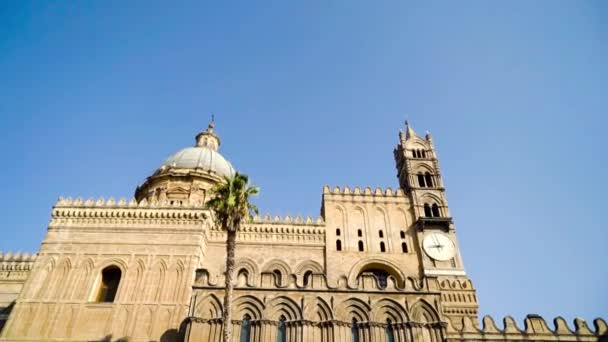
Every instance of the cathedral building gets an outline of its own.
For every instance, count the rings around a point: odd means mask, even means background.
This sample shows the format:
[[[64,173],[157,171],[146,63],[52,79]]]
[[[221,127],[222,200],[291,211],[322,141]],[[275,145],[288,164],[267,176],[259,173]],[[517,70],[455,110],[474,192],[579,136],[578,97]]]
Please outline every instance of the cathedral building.
[[[431,135],[418,136],[409,124],[399,134],[394,153],[399,188],[323,187],[319,218],[262,215],[244,224],[237,237],[233,324],[233,342],[318,342],[563,341],[598,341],[606,338],[608,330],[605,320],[596,319],[591,326],[578,318],[571,327],[560,317],[550,324],[538,315],[529,315],[520,326],[508,316],[499,327],[490,316],[478,321],[478,300],[473,282],[467,275],[460,251],[457,230],[450,212],[437,155]],[[133,200],[60,198],[53,208],[47,234],[37,254],[0,254],[0,341],[221,341],[226,233],[214,223],[206,205],[214,185],[235,173],[233,166],[218,151],[221,142],[212,125],[196,136],[196,145],[180,150],[163,162],[135,191]]]

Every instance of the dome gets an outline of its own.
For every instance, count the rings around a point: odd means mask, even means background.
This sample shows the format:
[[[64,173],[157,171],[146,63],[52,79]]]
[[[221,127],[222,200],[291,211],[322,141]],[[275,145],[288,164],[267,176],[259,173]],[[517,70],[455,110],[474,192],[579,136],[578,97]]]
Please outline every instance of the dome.
[[[185,148],[172,155],[163,162],[161,168],[174,168],[195,169],[199,169],[203,171],[212,172],[220,176],[233,176],[235,172],[233,166],[218,152],[208,146],[195,146]]]

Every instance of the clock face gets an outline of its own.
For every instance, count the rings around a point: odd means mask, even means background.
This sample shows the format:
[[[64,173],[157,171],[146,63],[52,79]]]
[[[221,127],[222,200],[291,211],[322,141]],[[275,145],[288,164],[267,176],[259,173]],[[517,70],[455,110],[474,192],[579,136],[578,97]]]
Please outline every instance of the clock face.
[[[447,235],[439,233],[431,233],[426,236],[423,241],[423,248],[427,255],[436,260],[443,261],[449,260],[454,257],[455,251],[455,246],[453,242]]]

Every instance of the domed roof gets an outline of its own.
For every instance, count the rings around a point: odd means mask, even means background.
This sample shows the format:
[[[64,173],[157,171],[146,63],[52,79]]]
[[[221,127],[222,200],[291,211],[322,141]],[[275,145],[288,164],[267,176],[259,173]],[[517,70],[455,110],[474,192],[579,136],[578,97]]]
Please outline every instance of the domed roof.
[[[218,152],[211,147],[207,146],[195,146],[185,148],[172,155],[164,161],[161,167],[195,169],[199,169],[203,171],[213,172],[221,176],[225,176],[229,177],[234,175],[235,171],[232,165]]]

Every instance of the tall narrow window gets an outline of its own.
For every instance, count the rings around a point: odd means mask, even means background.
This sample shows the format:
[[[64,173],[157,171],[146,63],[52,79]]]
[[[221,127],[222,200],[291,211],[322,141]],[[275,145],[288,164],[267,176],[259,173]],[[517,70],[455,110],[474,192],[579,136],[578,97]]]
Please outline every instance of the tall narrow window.
[[[341,234],[341,232],[339,228],[337,228],[336,231],[336,236],[340,236]]]
[[[432,207],[432,211],[433,217],[440,217],[440,213],[439,208],[437,204],[433,204]]]
[[[387,287],[388,279],[389,274],[385,271],[381,270],[371,270],[371,271],[374,275],[378,283],[378,285],[380,289],[384,289]]]
[[[336,249],[337,251],[341,251],[342,249],[341,242],[342,241],[338,239],[336,242]]]
[[[426,186],[425,184],[425,180],[424,175],[420,174],[417,175],[419,185],[420,187],[424,187]]]
[[[248,281],[248,277],[249,275],[247,270],[243,268],[238,271],[237,278],[237,284],[240,286],[246,286],[246,285]]]
[[[361,252],[365,251],[364,250],[364,245],[362,241],[360,240],[358,243],[358,250]]]
[[[277,342],[286,342],[286,319],[284,315],[281,315],[277,329]]]
[[[357,231],[358,237],[362,237],[362,230],[360,229],[358,229],[358,233]]]
[[[407,244],[404,242],[402,242],[401,246],[403,254],[404,253],[408,253],[408,251]]]
[[[400,231],[400,236],[403,240],[405,237],[405,231]]]
[[[431,209],[429,205],[430,204],[424,204],[424,216],[427,217],[432,217],[432,214]]]
[[[351,328],[351,334],[352,336],[351,341],[354,342],[359,342],[359,330],[358,323],[356,318],[354,318],[352,319]]]
[[[243,322],[242,322],[240,338],[240,342],[248,342],[250,341],[251,323],[251,318],[249,314],[245,314],[243,317]]]
[[[312,271],[308,270],[310,271],[306,271],[303,276],[303,284],[304,286],[308,286],[312,277]]]
[[[387,319],[387,325],[385,328],[386,341],[389,342],[394,342],[394,331],[392,325],[392,323],[390,319]]]
[[[381,238],[385,237],[382,235],[384,235],[382,230],[379,230],[379,237]]]
[[[425,181],[426,187],[433,187],[433,182],[432,175],[428,172],[426,172],[425,175]]]
[[[117,292],[121,277],[121,271],[118,267],[114,266],[108,266],[102,270],[102,277],[96,299],[97,302],[103,302],[110,303],[114,301]]]
[[[382,242],[380,244],[380,250],[382,253],[386,252],[385,244],[386,243]]]
[[[424,150],[420,151],[422,152],[422,158],[426,158],[426,151]]]
[[[411,153],[412,151],[412,157],[415,158],[417,157],[416,152],[416,150],[412,150]]]
[[[277,286],[280,286],[282,283],[282,275],[280,270],[276,269],[273,272],[275,278],[275,282]]]

